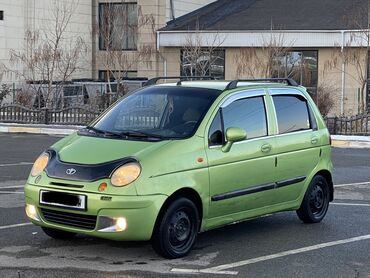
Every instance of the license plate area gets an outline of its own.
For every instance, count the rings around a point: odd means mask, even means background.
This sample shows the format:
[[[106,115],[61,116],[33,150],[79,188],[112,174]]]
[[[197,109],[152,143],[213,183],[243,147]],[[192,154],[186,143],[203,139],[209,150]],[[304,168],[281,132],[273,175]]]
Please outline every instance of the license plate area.
[[[80,210],[86,210],[87,204],[87,196],[61,192],[40,190],[40,204],[50,206],[66,208]]]

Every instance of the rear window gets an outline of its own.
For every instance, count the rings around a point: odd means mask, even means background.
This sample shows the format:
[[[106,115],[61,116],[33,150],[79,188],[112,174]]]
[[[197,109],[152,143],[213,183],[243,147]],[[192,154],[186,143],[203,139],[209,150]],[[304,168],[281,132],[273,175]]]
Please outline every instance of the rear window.
[[[303,130],[311,129],[309,113],[307,102],[303,97],[295,95],[277,95],[272,97],[274,102],[276,113],[279,133],[281,134]]]

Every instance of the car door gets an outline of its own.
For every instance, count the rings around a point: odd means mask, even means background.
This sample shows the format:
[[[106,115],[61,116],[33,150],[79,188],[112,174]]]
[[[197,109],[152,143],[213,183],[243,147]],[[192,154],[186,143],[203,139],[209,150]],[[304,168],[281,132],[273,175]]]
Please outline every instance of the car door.
[[[296,200],[302,192],[304,184],[308,176],[316,166],[319,160],[320,154],[319,134],[315,118],[309,103],[303,94],[299,90],[291,88],[285,88],[283,89],[270,89],[270,94],[272,98],[275,110],[277,127],[276,144],[276,153],[277,157],[276,164],[276,203],[282,203]]]
[[[209,214],[209,218],[233,214],[243,211],[250,210],[270,205],[273,201],[274,173],[274,152],[274,137],[270,135],[268,118],[268,112],[266,108],[266,92],[263,90],[250,90],[232,95],[223,101],[209,128],[208,136],[209,138],[208,145],[206,149],[209,165],[210,187],[210,196],[211,200]],[[226,143],[225,132],[230,127],[237,127],[246,130],[247,134],[246,140],[234,143],[227,153],[222,150],[222,146]],[[231,218],[237,220],[238,216]]]

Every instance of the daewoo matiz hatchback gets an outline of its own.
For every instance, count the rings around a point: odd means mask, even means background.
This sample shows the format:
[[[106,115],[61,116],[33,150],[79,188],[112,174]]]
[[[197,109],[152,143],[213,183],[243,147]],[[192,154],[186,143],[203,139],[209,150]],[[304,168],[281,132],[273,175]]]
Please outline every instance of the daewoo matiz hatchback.
[[[72,238],[76,233],[116,240],[142,241],[151,240],[155,251],[167,258],[182,257],[192,249],[198,233],[236,222],[280,211],[295,210],[302,221],[306,223],[320,222],[324,217],[333,198],[331,151],[329,133],[317,108],[304,87],[299,86],[291,79],[275,80],[195,81],[181,81],[177,83],[147,86],[121,99],[90,125],[56,143],[39,156],[33,167],[25,187],[26,212],[31,221],[42,228],[47,235],[59,239]]]

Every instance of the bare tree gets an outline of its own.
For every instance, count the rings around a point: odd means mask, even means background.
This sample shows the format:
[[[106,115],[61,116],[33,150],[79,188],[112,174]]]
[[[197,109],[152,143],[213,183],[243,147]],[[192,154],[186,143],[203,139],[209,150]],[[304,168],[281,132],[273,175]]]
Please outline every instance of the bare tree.
[[[35,30],[27,29],[25,37],[25,45],[23,51],[10,50],[10,53],[12,66],[21,66],[22,69],[7,68],[7,71],[14,73],[17,78],[25,80],[28,84],[28,88],[33,94],[37,94],[40,100],[40,85],[46,86],[46,93],[43,97],[47,106],[55,105],[56,97],[60,94],[63,84],[70,79],[75,72],[83,68],[83,57],[87,52],[87,47],[83,37],[67,32],[72,20],[79,2],[74,0],[70,1],[61,1],[53,0],[50,7],[51,15],[39,30]]]
[[[330,112],[335,105],[335,101],[334,96],[336,92],[337,88],[327,80],[324,81],[326,82],[322,82],[318,84],[317,91],[314,98],[316,104],[323,117],[326,117]]]
[[[111,78],[117,82],[117,90],[115,97],[116,99],[126,93],[127,89],[124,85],[123,81],[131,70],[136,69],[136,65],[143,64],[147,66],[151,66],[152,57],[156,54],[155,37],[155,20],[153,14],[143,14],[140,6],[136,4],[123,1],[112,3],[104,3],[99,15],[99,22],[94,25],[94,32],[99,38],[100,49],[104,50],[102,62],[105,70],[110,92],[112,93]],[[139,41],[139,34],[144,34],[147,36],[146,41]]]
[[[186,41],[184,45],[181,50],[181,62],[180,60],[182,74],[185,76],[202,76],[221,75],[219,67],[225,62],[221,60],[222,58],[216,52],[220,50],[225,38],[221,36],[217,31],[212,36],[204,38],[199,30],[199,24],[197,22],[196,31],[187,34],[185,39]]]
[[[3,83],[2,85],[1,83],[0,90],[0,107],[1,105],[4,100],[10,93],[10,89],[9,85]]]
[[[5,71],[5,67],[3,63],[0,63],[0,83],[2,81]]]
[[[286,46],[287,44],[282,33],[276,32],[271,32],[268,38],[262,38],[262,42],[261,47],[253,47],[240,49],[239,53],[235,54],[234,59],[236,67],[236,73],[238,77],[245,75],[252,78],[270,78],[274,76],[279,70],[284,62],[282,60],[292,47]],[[285,77],[289,77],[289,71],[288,73],[284,73]]]

